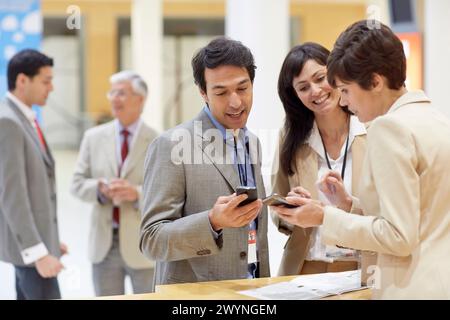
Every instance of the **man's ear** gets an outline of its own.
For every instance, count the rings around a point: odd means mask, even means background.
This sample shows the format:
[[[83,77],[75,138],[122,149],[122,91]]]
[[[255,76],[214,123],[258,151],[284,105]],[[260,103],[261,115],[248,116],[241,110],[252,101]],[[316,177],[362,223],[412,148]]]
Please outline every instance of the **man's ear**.
[[[386,82],[388,80],[384,77],[376,73],[373,73],[372,78],[372,90],[374,90],[376,92],[381,92],[381,90],[386,86]]]
[[[29,79],[24,73],[19,73],[16,78],[16,82],[15,84],[16,89],[18,87],[22,88]]]
[[[200,94],[205,102],[205,103],[209,103],[209,100],[207,95],[206,92],[204,92],[199,86],[199,90]]]
[[[146,98],[140,95],[138,96],[140,101],[139,104],[141,107],[141,111],[142,113],[145,106],[145,104]]]

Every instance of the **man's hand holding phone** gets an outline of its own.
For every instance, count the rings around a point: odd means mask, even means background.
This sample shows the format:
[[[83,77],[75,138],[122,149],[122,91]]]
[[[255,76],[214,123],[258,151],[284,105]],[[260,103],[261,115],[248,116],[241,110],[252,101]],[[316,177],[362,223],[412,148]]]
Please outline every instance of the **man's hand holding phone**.
[[[240,207],[252,202],[258,199],[258,196],[256,187],[240,186],[236,188],[236,195],[238,196],[242,194],[246,194],[248,196],[245,200],[240,203],[239,203],[238,207]]]
[[[238,195],[234,192],[232,195],[219,197],[209,213],[209,217],[211,225],[215,231],[219,231],[225,228],[238,228],[247,225],[257,217],[262,207],[262,200],[257,199],[245,205],[239,206],[242,202],[250,197],[245,193]]]

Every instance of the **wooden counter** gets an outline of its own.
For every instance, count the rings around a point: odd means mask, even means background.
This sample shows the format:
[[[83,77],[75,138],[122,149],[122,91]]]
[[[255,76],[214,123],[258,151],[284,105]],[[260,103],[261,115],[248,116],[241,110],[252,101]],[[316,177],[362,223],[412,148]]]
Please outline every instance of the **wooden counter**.
[[[285,276],[283,277],[277,277],[253,279],[243,279],[205,282],[162,285],[156,286],[156,293],[125,295],[121,296],[99,297],[99,299],[138,300],[255,300],[254,298],[236,293],[239,291],[259,288],[260,287],[285,281],[289,281],[298,276]],[[366,300],[371,298],[370,288],[335,296],[324,298],[326,300]]]

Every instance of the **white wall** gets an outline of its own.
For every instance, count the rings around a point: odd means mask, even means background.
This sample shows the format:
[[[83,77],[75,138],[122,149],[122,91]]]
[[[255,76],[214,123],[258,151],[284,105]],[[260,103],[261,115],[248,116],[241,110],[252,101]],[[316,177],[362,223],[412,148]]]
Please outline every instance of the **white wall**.
[[[446,0],[428,0],[424,2],[425,19],[424,30],[424,63],[425,85],[425,90],[435,105],[450,117],[450,103],[448,99],[449,84],[448,77],[450,73],[450,38],[449,34],[450,30],[450,1]]]
[[[131,31],[132,41],[132,60],[133,70],[139,73],[147,83],[149,90],[149,95],[147,99],[143,113],[143,118],[145,122],[160,132],[163,128],[162,83],[162,45],[163,29],[162,0],[133,0],[132,5]]]
[[[43,126],[44,133],[50,145],[55,148],[72,148],[77,147],[79,142],[78,121],[82,116],[80,112],[80,76],[79,41],[77,36],[50,36],[43,39],[42,44],[42,51],[51,56],[54,60],[53,72],[54,76],[53,82],[54,90],[48,98],[47,105],[42,108]]]

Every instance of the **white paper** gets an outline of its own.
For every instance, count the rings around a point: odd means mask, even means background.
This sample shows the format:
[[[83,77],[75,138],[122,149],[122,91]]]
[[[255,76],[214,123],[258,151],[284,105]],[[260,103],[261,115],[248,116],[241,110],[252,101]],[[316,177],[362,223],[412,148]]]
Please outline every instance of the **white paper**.
[[[309,275],[302,275],[292,280],[262,287],[257,289],[241,291],[238,293],[259,299],[266,300],[301,300],[318,299],[324,297],[362,289],[361,284],[361,270],[350,271],[333,273],[325,273]]]

